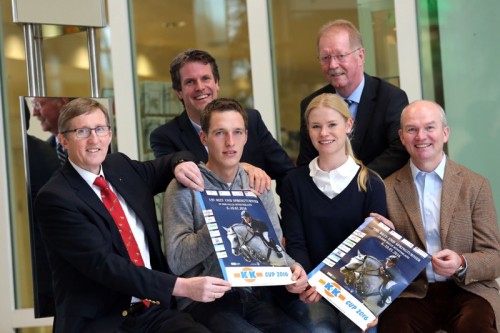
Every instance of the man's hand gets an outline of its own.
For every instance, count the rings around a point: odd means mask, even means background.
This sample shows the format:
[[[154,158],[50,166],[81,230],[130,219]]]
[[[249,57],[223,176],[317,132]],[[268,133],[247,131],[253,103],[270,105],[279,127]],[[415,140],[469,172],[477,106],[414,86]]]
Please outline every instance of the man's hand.
[[[240,164],[248,175],[250,188],[257,192],[258,195],[262,194],[266,189],[271,191],[271,178],[267,175],[265,171],[259,168],[247,163],[240,163]]]
[[[299,294],[303,292],[306,288],[308,286],[308,282],[307,275],[301,265],[300,265],[296,263],[291,266],[292,274],[292,275],[291,279],[296,282],[285,286],[287,290],[289,291],[287,292]]]
[[[191,189],[199,191],[204,191],[204,182],[200,171],[198,167],[194,162],[186,161],[187,162],[182,162],[178,164],[175,168],[174,173],[176,179],[183,185]]]
[[[376,213],[370,213],[370,216],[373,217],[380,222],[381,222],[385,224],[393,229],[395,229],[395,227],[393,223],[388,219],[381,215]]]
[[[438,252],[433,255],[431,261],[434,272],[442,276],[449,277],[456,273],[462,262],[461,256],[457,253],[449,249],[445,249]]]
[[[178,277],[176,281],[173,292],[173,296],[180,296],[187,297],[193,300],[201,302],[212,302],[223,296],[225,292],[231,290],[231,284],[225,280],[213,277],[204,277],[182,278]]]
[[[300,300],[307,304],[314,303],[315,303],[321,300],[322,296],[316,291],[316,287],[312,287],[308,286],[305,291],[300,294],[299,297]]]

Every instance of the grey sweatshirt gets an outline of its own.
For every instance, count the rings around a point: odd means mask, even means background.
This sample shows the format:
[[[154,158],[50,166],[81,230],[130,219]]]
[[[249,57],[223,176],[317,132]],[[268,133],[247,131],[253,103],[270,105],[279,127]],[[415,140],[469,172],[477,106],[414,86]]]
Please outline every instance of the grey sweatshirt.
[[[194,191],[183,186],[174,179],[168,186],[164,200],[163,222],[165,246],[168,264],[173,273],[178,276],[186,278],[198,276],[208,276],[224,278],[207,228],[199,202]],[[249,177],[240,165],[236,177],[230,186],[202,164],[198,164],[204,180],[205,190],[230,190],[249,189]],[[282,240],[282,231],[280,226],[273,195],[271,191],[266,191],[259,196],[268,214],[279,240]],[[188,298],[178,297],[178,306],[181,311],[194,301]],[[295,261],[285,254],[287,261],[292,265]]]

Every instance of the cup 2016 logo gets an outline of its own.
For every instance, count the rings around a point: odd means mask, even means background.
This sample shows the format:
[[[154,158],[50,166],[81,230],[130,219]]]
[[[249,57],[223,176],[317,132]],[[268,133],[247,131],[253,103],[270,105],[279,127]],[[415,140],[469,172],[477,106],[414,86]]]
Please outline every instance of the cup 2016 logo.
[[[236,278],[240,278],[244,280],[248,283],[254,283],[257,278],[262,277],[263,277],[263,273],[259,272],[255,272],[252,268],[248,267],[244,267],[239,273],[234,273],[234,277]]]
[[[341,289],[342,289],[340,285],[333,281],[327,282],[325,280],[321,279],[319,281],[324,287],[325,294],[330,297],[336,297],[343,301],[346,299],[344,295],[341,294]]]
[[[270,271],[258,272],[254,271],[251,267],[243,267],[240,272],[233,273],[234,278],[241,279],[248,283],[254,283],[258,279],[267,278],[265,279],[280,278],[288,278],[289,273],[285,271]]]

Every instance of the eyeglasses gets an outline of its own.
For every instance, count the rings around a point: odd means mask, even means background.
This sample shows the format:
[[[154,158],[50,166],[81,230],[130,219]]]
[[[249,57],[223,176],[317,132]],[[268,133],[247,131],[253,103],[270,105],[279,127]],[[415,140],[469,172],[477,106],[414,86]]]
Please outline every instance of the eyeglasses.
[[[347,61],[347,57],[357,51],[361,49],[361,47],[358,48],[350,52],[345,54],[333,55],[320,55],[318,58],[321,64],[329,64],[333,58],[336,62],[341,63],[343,63]]]
[[[110,131],[110,126],[99,126],[95,128],[80,128],[68,130],[61,132],[61,134],[65,134],[70,132],[74,132],[76,133],[76,137],[81,138],[88,138],[90,135],[92,130],[94,130],[97,136],[103,137],[104,136],[108,135]]]
[[[47,101],[43,101],[39,102],[33,102],[33,108],[38,109],[39,109],[45,106],[46,102]]]

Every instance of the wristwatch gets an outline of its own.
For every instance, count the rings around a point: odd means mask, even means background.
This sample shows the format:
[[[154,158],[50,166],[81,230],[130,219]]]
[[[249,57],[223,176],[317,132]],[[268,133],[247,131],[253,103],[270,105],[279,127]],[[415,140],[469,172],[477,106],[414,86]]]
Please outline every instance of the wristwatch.
[[[455,274],[459,275],[459,274],[463,273],[463,272],[466,268],[467,267],[465,257],[462,255],[460,255],[461,259],[461,261],[460,265],[455,273]]]

